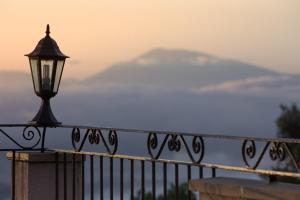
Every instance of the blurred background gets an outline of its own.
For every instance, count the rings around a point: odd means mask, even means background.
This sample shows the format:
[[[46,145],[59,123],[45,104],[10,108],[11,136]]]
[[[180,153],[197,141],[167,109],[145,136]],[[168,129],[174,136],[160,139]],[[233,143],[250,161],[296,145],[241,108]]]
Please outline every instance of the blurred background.
[[[48,2],[33,0],[22,1],[12,0],[1,0],[0,5],[1,29],[0,34],[1,51],[0,74],[0,123],[25,123],[31,120],[39,108],[40,100],[34,93],[28,60],[23,54],[30,53],[44,34],[47,23],[51,25],[51,35],[57,42],[61,50],[71,58],[67,60],[58,95],[52,101],[52,108],[57,118],[65,124],[76,124],[131,128],[208,133],[217,133],[231,135],[266,137],[275,137],[277,132],[276,121],[281,111],[279,105],[284,104],[288,105],[299,102],[300,92],[300,36],[300,1],[296,0],[276,1],[272,0],[191,0],[154,1],[138,0],[114,1],[110,0],[96,1],[61,1],[55,0]],[[214,149],[214,159],[235,161],[234,155],[230,158],[223,155],[221,149]],[[50,141],[47,146],[64,144],[64,134]],[[0,188],[7,189],[7,179],[1,178]],[[7,141],[0,139],[0,145],[5,146]],[[130,146],[130,140],[125,144]],[[9,176],[3,172],[3,177]]]

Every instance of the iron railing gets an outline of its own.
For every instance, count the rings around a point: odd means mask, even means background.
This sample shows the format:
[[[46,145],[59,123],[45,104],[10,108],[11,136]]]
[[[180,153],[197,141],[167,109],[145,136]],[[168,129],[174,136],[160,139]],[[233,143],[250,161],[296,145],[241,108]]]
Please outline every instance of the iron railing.
[[[75,156],[81,155],[83,164],[82,171],[83,180],[82,188],[83,194],[82,199],[88,197],[93,200],[97,194],[100,199],[110,199],[127,197],[133,200],[138,191],[141,199],[145,199],[148,189],[153,200],[161,193],[163,199],[167,199],[169,183],[174,183],[174,198],[179,199],[179,187],[181,182],[187,182],[191,179],[203,178],[205,176],[215,177],[218,170],[225,174],[225,171],[247,173],[271,177],[270,180],[274,180],[274,177],[280,176],[300,178],[300,164],[297,156],[293,150],[295,146],[300,145],[300,140],[281,138],[264,138],[233,136],[213,134],[189,133],[166,131],[109,128],[105,127],[62,125],[55,127],[38,127],[27,124],[9,124],[0,126],[0,134],[10,141],[13,147],[1,148],[0,151],[12,151],[14,156],[17,151],[53,151],[65,155],[72,154],[74,164]],[[62,132],[60,138],[69,138],[70,145],[60,149],[45,145],[47,130],[54,129]],[[219,163],[210,153],[216,149],[224,155],[232,155],[240,162],[234,163]],[[75,168],[72,172],[64,171],[63,189],[68,188],[66,178],[70,176],[75,177]],[[290,162],[290,167],[274,169],[273,165]],[[15,158],[13,155],[12,166],[12,185],[14,185],[15,170],[14,172]],[[73,196],[75,193],[75,181],[72,182]],[[188,199],[192,199],[192,193],[187,190]],[[126,151],[133,146],[137,146],[131,151]],[[57,188],[61,187],[59,181],[57,181]],[[14,186],[12,191],[12,198],[14,199]],[[67,199],[67,191],[63,199]],[[20,137],[19,141],[14,137]],[[103,147],[100,151],[97,147]],[[63,163],[66,165],[66,158]]]

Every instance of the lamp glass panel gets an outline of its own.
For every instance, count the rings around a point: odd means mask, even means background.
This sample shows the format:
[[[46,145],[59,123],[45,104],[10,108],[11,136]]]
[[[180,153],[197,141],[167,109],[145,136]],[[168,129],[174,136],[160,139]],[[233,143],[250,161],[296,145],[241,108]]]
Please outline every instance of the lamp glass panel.
[[[41,75],[42,81],[41,79],[42,89],[44,91],[51,91],[52,89],[52,79],[53,67],[54,61],[52,60],[41,60]]]
[[[39,76],[38,63],[38,59],[36,59],[30,58],[30,63],[32,75],[34,88],[37,93],[40,92],[39,81],[40,81]]]
[[[54,93],[58,92],[58,90],[59,86],[62,73],[64,65],[64,60],[58,60],[57,63],[55,78],[53,91]]]

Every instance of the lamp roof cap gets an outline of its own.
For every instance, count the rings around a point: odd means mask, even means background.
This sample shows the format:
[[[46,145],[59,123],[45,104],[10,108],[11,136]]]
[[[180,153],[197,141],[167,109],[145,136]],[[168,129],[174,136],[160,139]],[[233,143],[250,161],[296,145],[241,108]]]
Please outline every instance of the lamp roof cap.
[[[48,59],[56,58],[60,59],[64,59],[69,58],[69,57],[62,53],[57,44],[55,40],[50,37],[50,27],[48,23],[46,30],[46,36],[40,40],[34,50],[30,53],[25,55],[25,56],[32,57],[38,57]]]

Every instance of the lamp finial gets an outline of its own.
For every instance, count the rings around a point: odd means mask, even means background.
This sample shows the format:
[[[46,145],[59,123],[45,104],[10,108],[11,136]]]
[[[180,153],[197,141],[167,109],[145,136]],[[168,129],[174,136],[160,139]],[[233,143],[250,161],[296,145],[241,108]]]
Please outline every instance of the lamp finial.
[[[47,36],[49,36],[50,32],[50,28],[49,24],[47,24],[46,33]]]

